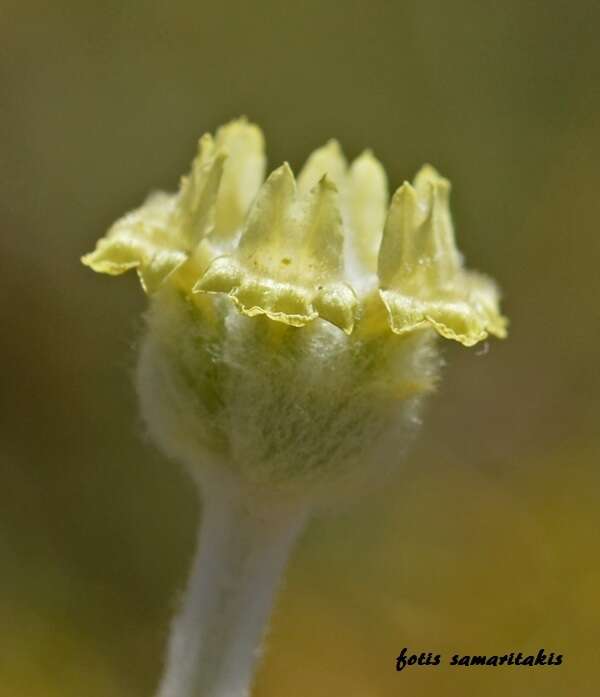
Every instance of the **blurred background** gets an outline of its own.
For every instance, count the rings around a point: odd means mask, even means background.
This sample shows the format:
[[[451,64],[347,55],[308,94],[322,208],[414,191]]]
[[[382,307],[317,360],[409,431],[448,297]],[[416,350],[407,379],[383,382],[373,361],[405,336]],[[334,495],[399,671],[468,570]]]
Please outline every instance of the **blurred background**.
[[[194,491],[182,472],[145,442],[131,380],[144,300],[134,275],[115,281],[90,273],[77,261],[114,220],[156,188],[174,189],[192,157],[198,136],[243,113],[264,128],[271,168],[288,159],[296,170],[311,149],[336,136],[350,158],[370,146],[385,164],[394,188],[429,160],[451,179],[458,240],[469,264],[499,279],[511,325],[510,339],[470,350],[447,345],[445,378],[426,412],[421,435],[393,484],[337,516],[316,521],[301,542],[279,599],[255,690],[256,697],[528,696],[591,697],[597,693],[600,638],[599,471],[600,221],[600,6],[595,0],[475,2],[228,2],[2,2],[0,6],[0,185],[1,229],[0,552],[0,697],[150,697],[157,684],[170,617],[187,574],[200,512]],[[554,651],[565,655],[561,668],[414,668],[395,673],[395,657],[405,645],[411,650],[461,654]]]

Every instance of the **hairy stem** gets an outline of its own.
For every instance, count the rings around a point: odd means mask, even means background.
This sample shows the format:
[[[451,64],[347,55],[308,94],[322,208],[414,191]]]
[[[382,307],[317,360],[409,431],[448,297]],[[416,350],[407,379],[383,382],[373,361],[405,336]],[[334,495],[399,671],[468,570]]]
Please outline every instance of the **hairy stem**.
[[[270,511],[264,516],[246,507],[242,498],[228,492],[206,497],[198,546],[181,609],[173,624],[169,645],[166,668],[157,697],[248,697],[261,641],[277,587],[292,547],[307,518],[305,513],[296,511],[276,512]]]

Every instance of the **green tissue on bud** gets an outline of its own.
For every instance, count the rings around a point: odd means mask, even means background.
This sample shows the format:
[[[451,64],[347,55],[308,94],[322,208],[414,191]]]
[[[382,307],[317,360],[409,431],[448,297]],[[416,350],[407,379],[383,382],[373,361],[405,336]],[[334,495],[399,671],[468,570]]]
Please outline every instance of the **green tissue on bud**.
[[[203,297],[199,303],[188,301],[176,290],[164,289],[155,296],[147,317],[148,329],[142,348],[138,372],[138,386],[145,419],[164,450],[186,463],[199,478],[232,474],[256,495],[280,494],[330,499],[380,474],[382,469],[396,462],[416,422],[419,397],[433,387],[438,365],[432,332],[417,332],[403,337],[389,333],[386,342],[377,337],[349,335],[321,319],[300,329],[262,317],[245,317],[224,297]]]

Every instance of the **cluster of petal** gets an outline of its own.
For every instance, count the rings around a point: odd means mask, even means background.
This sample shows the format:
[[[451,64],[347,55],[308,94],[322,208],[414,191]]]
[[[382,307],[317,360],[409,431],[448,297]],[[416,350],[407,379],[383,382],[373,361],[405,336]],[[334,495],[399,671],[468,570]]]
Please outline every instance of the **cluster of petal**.
[[[206,293],[226,294],[246,316],[266,315],[269,319],[300,327],[320,317],[351,335],[357,326],[373,324],[373,317],[384,317],[382,329],[402,334],[430,326],[443,336],[469,346],[492,335],[504,337],[506,321],[500,313],[497,287],[488,277],[465,269],[455,243],[449,207],[449,182],[428,165],[422,168],[412,184],[404,183],[394,194],[388,209],[387,179],[380,163],[367,151],[349,166],[335,140],[314,152],[296,179],[287,163],[272,172],[263,184],[265,161],[263,136],[258,128],[242,119],[220,128],[214,137],[203,135],[188,177],[183,178],[177,194],[153,194],[141,207],[119,220],[82,261],[96,271],[117,275],[135,267],[146,292],[154,293],[165,283],[175,284],[189,296]]]

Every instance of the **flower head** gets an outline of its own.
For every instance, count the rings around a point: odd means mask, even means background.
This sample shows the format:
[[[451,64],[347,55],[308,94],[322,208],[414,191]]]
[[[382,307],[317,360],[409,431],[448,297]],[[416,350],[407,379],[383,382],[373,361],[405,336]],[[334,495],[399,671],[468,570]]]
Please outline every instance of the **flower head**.
[[[318,479],[359,471],[368,454],[405,441],[407,423],[414,422],[418,397],[433,386],[439,364],[434,347],[436,334],[469,347],[491,335],[504,338],[506,321],[500,313],[497,287],[488,277],[465,269],[455,242],[449,206],[450,183],[428,165],[395,192],[389,204],[385,171],[371,153],[365,152],[349,166],[335,140],[313,152],[296,179],[287,163],[274,170],[263,183],[265,164],[263,136],[256,126],[239,119],[202,138],[190,171],[175,194],[155,193],[142,206],[119,220],[82,261],[96,271],[115,275],[134,268],[151,299],[146,340],[140,361],[139,386],[145,417],[161,445],[203,472],[222,465],[254,485]]]

